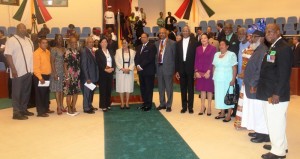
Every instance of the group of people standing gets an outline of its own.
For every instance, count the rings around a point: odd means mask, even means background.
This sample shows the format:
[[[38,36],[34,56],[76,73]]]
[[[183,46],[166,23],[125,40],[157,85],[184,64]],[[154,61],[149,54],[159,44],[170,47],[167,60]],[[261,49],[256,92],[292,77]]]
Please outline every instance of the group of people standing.
[[[109,40],[105,37],[101,37],[97,49],[92,37],[88,37],[85,42],[85,46],[78,50],[77,37],[69,37],[69,48],[65,48],[63,44],[63,38],[60,34],[55,37],[55,46],[49,52],[47,39],[41,38],[39,42],[39,48],[34,50],[32,41],[26,37],[26,26],[20,23],[17,27],[17,34],[7,40],[4,53],[11,71],[12,89],[13,119],[24,120],[35,114],[27,110],[27,105],[30,95],[31,81],[33,77],[36,96],[37,117],[47,117],[54,112],[49,109],[49,92],[55,92],[57,105],[57,114],[61,115],[64,111],[73,116],[78,114],[75,107],[78,94],[82,90],[83,98],[83,113],[94,114],[97,108],[92,105],[95,89],[90,87],[99,85],[99,107],[104,113],[111,109],[111,97],[114,74],[116,74],[116,90],[120,95],[121,100],[120,109],[130,109],[129,98],[134,89],[134,69],[137,69],[143,103],[138,108],[144,111],[149,111],[153,108],[152,103],[155,74],[158,82],[159,102],[158,110],[166,109],[166,112],[171,112],[173,103],[173,84],[174,76],[180,83],[182,113],[194,114],[194,88],[201,93],[201,105],[199,115],[204,115],[206,111],[208,116],[212,115],[211,105],[214,93],[215,108],[221,110],[219,114],[215,119],[223,119],[223,122],[229,122],[234,114],[237,105],[226,105],[223,100],[227,92],[232,92],[231,86],[235,86],[238,94],[240,82],[243,96],[242,104],[243,108],[242,126],[256,132],[248,134],[253,137],[252,142],[265,142],[268,138],[272,143],[263,147],[272,151],[261,157],[267,159],[285,157],[287,148],[285,128],[286,124],[286,113],[290,99],[289,90],[289,81],[293,59],[292,50],[280,36],[279,26],[270,23],[265,29],[263,25],[257,25],[248,29],[240,28],[237,34],[233,33],[232,25],[226,23],[223,36],[219,41],[219,49],[209,43],[210,36],[206,33],[200,34],[201,45],[192,34],[188,26],[182,27],[182,39],[176,42],[168,38],[167,29],[162,27],[159,31],[159,39],[154,43],[150,43],[148,34],[142,33],[140,37],[141,44],[130,50],[128,39],[122,39],[122,48],[114,50],[109,47]],[[63,105],[63,95],[67,95],[67,111]],[[268,48],[264,43],[264,39],[272,45]],[[204,103],[208,98],[208,105]]]

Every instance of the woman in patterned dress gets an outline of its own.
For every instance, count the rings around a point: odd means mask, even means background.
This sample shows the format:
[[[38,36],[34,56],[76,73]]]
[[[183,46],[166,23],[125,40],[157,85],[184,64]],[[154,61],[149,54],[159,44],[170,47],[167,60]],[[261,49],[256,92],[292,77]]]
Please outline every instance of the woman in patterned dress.
[[[55,37],[55,45],[51,50],[51,63],[52,73],[50,79],[50,88],[51,92],[55,92],[56,99],[57,105],[57,114],[61,116],[62,112],[66,112],[66,111],[63,106],[63,96],[64,98],[63,91],[64,71],[64,55],[66,51],[65,47],[64,49],[64,44],[63,37],[61,34],[57,34]]]
[[[67,95],[66,101],[67,103],[68,110],[67,114],[70,115],[77,115],[76,109],[75,107],[77,99],[78,94],[80,91],[80,83],[79,79],[80,71],[80,55],[77,49],[77,40],[75,37],[71,37],[69,42],[70,44],[70,49],[67,50],[65,55],[64,62],[64,71],[65,77],[63,90],[65,95]]]

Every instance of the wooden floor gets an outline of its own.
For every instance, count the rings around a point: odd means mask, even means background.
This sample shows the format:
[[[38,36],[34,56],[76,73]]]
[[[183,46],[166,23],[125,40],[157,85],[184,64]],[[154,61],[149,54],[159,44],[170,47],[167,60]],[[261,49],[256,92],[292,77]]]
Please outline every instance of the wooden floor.
[[[104,130],[103,113],[99,111],[92,115],[80,113],[78,116],[72,117],[65,114],[60,116],[54,114],[47,118],[30,117],[30,119],[25,121],[20,121],[12,120],[12,108],[0,110],[0,159],[17,159],[21,158],[26,159],[100,159],[105,158],[104,149]],[[200,101],[195,94],[195,114],[180,114],[180,93],[174,93],[173,111],[171,113],[161,112],[165,117],[179,133],[198,156],[200,159],[216,159],[218,158],[229,159],[233,158],[238,159],[256,159],[260,158],[261,154],[268,152],[262,148],[263,144],[255,144],[250,142],[246,131],[238,131],[234,129],[233,122],[225,123],[219,120],[215,120],[214,117],[218,111],[213,109],[213,115],[209,117],[205,115],[201,116],[197,115],[200,109]],[[288,159],[300,159],[300,126],[299,128],[300,97],[292,96],[288,111],[287,134],[289,146],[289,152],[287,156]],[[82,112],[82,98],[80,95],[77,105],[77,109]],[[154,93],[154,101],[158,106],[158,92]],[[51,103],[51,110],[56,108],[54,99]],[[98,95],[95,96],[94,106],[97,106],[98,100]],[[36,112],[35,108],[29,111]]]

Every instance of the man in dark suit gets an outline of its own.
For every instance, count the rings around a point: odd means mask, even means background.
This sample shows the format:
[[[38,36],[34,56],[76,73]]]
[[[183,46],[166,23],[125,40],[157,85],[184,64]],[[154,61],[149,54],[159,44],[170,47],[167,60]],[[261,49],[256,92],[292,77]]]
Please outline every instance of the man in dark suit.
[[[197,31],[196,39],[199,45],[203,45],[201,43],[201,37],[203,33],[202,28],[203,27],[199,27],[198,26]]]
[[[134,61],[138,72],[140,84],[140,89],[142,97],[144,104],[138,108],[144,110],[142,111],[147,111],[151,110],[152,106],[153,92],[154,85],[155,71],[155,61],[156,49],[155,45],[150,43],[149,40],[149,36],[146,32],[141,35],[141,39],[142,45],[139,45],[136,49],[136,53]]]
[[[285,158],[286,156],[287,145],[286,128],[286,115],[290,98],[290,79],[291,71],[293,60],[293,55],[292,50],[285,40],[281,38],[280,33],[280,29],[278,25],[274,24],[268,24],[266,28],[266,33],[265,37],[268,42],[272,44],[268,51],[263,60],[261,68],[260,76],[258,84],[256,98],[263,101],[263,107],[265,114],[265,118],[269,132],[270,140],[272,145],[264,145],[263,148],[270,150],[270,152],[262,155],[262,158],[266,159],[270,159]]]
[[[176,46],[176,42],[167,38],[166,30],[165,28],[161,28],[159,32],[159,40],[155,42],[155,45],[157,49],[156,64],[158,83],[158,88],[159,92],[160,104],[158,108],[157,106],[157,110],[166,109],[167,112],[171,112],[171,108],[173,100],[173,77],[175,70],[175,64]],[[165,97],[165,93],[167,94],[167,99],[168,97],[167,103]]]
[[[134,28],[136,32],[136,39],[137,37],[135,44],[137,46],[141,44],[141,42],[140,38],[142,34],[143,32],[144,34],[143,26],[144,28],[144,24],[142,20],[137,16],[135,17],[136,21],[135,26]]]
[[[184,26],[182,30],[183,39],[177,43],[176,50],[176,58],[175,67],[176,77],[180,82],[181,93],[182,107],[181,113],[185,113],[187,110],[187,107],[191,115],[194,111],[193,110],[194,94],[194,68],[195,54],[197,46],[197,41],[193,38],[190,37],[190,30],[188,26]]]
[[[178,30],[177,27],[173,27],[175,28],[169,33],[168,38],[174,41],[176,41],[176,38]]]
[[[238,58],[239,49],[239,45],[240,41],[239,42],[237,34],[233,33],[233,28],[232,24],[228,23],[226,23],[224,29],[225,35],[226,35],[225,37],[227,41],[229,41],[230,44],[229,45],[228,50],[235,53]],[[237,108],[238,104],[235,104],[235,106],[232,113],[232,117],[235,117],[236,115]],[[237,79],[235,85],[236,89],[236,93],[239,94],[239,86],[237,82]]]
[[[84,86],[85,83],[89,84],[93,83],[95,85],[99,78],[99,73],[98,68],[95,57],[95,53],[92,49],[94,44],[92,37],[88,37],[86,40],[86,47],[82,48],[81,51],[81,76],[80,74],[81,80],[81,88],[83,92],[83,106],[84,112],[90,114],[94,114],[94,108],[92,105],[94,90],[90,90],[88,87]]]
[[[165,26],[167,30],[172,31],[173,29],[173,25],[178,22],[177,21],[172,15],[171,17],[171,12],[168,12],[168,15],[165,19]]]
[[[294,44],[293,48],[293,52],[294,58],[293,67],[300,67],[300,44],[299,46],[300,42],[300,37],[295,37],[297,36],[293,37],[293,46]]]
[[[225,33],[223,29],[223,24],[222,23],[218,23],[217,26],[217,27],[218,32],[217,39],[219,42],[226,37]]]

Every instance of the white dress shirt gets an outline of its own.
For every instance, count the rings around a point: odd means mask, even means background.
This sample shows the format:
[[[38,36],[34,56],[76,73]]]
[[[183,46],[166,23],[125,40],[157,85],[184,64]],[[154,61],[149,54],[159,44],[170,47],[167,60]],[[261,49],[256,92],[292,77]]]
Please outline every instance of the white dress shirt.
[[[185,63],[186,59],[187,51],[190,38],[190,37],[186,38],[183,38],[183,60]]]
[[[115,17],[113,12],[111,11],[107,11],[104,13],[104,17],[106,24],[115,24]]]

